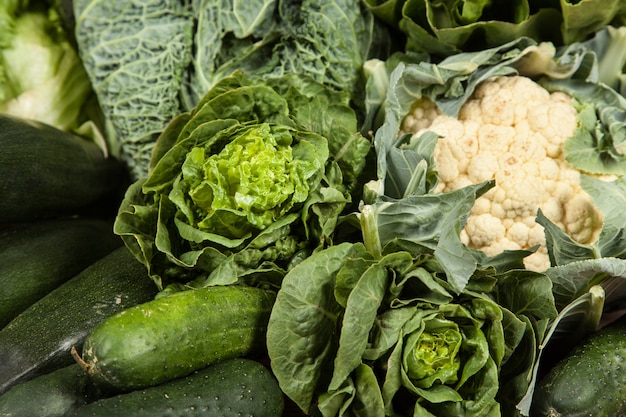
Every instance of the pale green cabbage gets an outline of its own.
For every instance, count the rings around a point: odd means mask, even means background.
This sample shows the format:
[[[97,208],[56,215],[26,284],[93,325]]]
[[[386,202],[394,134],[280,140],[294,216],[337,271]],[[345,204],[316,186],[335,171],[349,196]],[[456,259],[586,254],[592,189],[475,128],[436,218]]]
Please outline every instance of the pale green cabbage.
[[[89,79],[72,41],[71,34],[66,32],[64,24],[55,7],[43,1],[7,0],[0,5],[0,93],[0,112],[25,119],[34,120],[45,123],[64,131],[72,131],[95,140],[105,151],[106,145],[103,140],[99,108]]]

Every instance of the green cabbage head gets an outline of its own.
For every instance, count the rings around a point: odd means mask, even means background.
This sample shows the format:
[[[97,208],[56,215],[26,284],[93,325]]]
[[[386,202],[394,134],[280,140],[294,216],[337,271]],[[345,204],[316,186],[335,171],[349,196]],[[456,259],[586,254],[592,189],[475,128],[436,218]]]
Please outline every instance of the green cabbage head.
[[[338,217],[352,200],[352,194],[371,148],[369,142],[358,133],[356,115],[349,105],[349,93],[335,91],[306,77],[290,75],[268,80],[250,79],[238,71],[213,87],[194,109],[173,119],[160,136],[154,148],[148,175],[130,186],[120,207],[114,229],[139,260],[145,264],[156,284],[161,288],[168,284],[183,284],[197,286],[227,284],[242,281],[254,284],[260,279],[278,284],[290,265],[318,248],[332,243]]]
[[[442,305],[435,309],[404,308],[414,310],[412,314],[407,312],[408,320],[397,327],[397,341],[390,354],[382,392],[383,398],[388,410],[396,409],[407,415],[426,415],[430,413],[437,416],[456,415],[462,416],[477,415],[500,416],[500,406],[496,400],[499,384],[499,371],[504,345],[501,309],[492,301],[479,298],[474,298]],[[415,401],[408,409],[402,399],[407,395],[413,396]]]
[[[499,393],[503,382],[501,371],[510,358],[526,326],[491,297],[492,284],[471,282],[460,294],[445,279],[441,268],[431,254],[422,248],[386,251],[380,257],[367,251],[361,243],[340,243],[315,253],[289,271],[278,293],[267,328],[267,345],[273,371],[286,395],[306,413],[327,417],[356,415],[368,417],[383,416],[447,417],[452,416],[502,417],[503,412]]]

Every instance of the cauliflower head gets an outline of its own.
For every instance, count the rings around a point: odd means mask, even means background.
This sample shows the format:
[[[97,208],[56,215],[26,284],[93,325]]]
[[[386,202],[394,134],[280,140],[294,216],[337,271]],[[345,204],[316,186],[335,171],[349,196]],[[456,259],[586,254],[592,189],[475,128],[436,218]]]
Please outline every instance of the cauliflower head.
[[[418,99],[402,123],[400,134],[412,133],[419,136],[425,131],[433,131],[440,136],[434,151],[434,159],[440,180],[435,192],[453,191],[468,185],[494,179],[496,185],[476,201],[460,238],[469,247],[483,251],[489,257],[507,250],[527,249],[538,245],[539,250],[524,259],[526,268],[541,272],[550,266],[543,227],[536,222],[537,210],[541,209],[545,216],[567,233],[574,240],[582,244],[592,243],[599,237],[603,216],[580,184],[580,173],[565,160],[563,149],[564,142],[573,135],[577,127],[577,110],[571,97],[563,92],[549,92],[530,78],[516,75],[493,77],[479,84],[472,95],[461,108],[457,118],[442,113],[435,104],[427,99]]]

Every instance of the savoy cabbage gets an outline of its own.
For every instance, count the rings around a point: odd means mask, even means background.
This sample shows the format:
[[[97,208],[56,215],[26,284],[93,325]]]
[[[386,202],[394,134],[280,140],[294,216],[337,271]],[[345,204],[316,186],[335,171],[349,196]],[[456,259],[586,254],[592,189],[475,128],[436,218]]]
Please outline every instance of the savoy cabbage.
[[[358,107],[363,98],[363,77],[360,66],[369,58],[387,56],[391,48],[391,39],[385,28],[359,0],[303,1],[256,0],[244,2],[229,0],[151,0],[139,3],[133,1],[75,0],[76,37],[80,53],[108,122],[108,139],[113,152],[127,164],[133,179],[147,176],[150,156],[157,136],[174,116],[195,106],[200,98],[218,81],[236,70],[242,70],[249,75],[264,78],[276,77],[286,73],[306,74],[333,88],[350,90]]]

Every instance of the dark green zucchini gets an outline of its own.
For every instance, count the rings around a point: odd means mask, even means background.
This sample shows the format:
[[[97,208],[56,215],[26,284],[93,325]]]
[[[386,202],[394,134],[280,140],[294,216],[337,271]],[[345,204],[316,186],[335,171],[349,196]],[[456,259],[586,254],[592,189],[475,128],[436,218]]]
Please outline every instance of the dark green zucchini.
[[[127,248],[123,246],[115,250],[81,272],[45,296],[21,313],[0,331],[0,394],[16,384],[67,365],[74,363],[71,353],[72,346],[81,346],[87,335],[103,320],[125,309],[153,298],[157,292],[157,288],[149,277],[145,267],[136,260]]]
[[[86,339],[82,351],[82,358],[76,355],[76,359],[92,376],[94,381],[105,389],[113,391],[127,391],[156,385],[188,374],[193,371],[222,360],[265,352],[265,337],[268,319],[275,299],[275,291],[238,285],[215,286],[178,292],[127,309],[102,322]]]
[[[187,376],[156,386],[98,400],[78,409],[67,417],[99,417],[126,416],[130,417],[205,416],[236,417],[246,416],[265,417],[281,417],[284,407],[284,398],[276,380],[269,370],[258,362],[248,359],[231,359],[217,363],[196,371]]]
[[[531,409],[530,417],[614,417],[626,414],[626,315],[592,334],[568,353],[565,357],[555,364],[536,386]]]
[[[70,218],[32,222],[13,227],[0,233],[0,329],[21,312],[52,290],[76,275],[84,269],[123,244],[122,240],[113,233],[112,222],[101,219]]]
[[[24,120],[6,115],[0,115],[0,144],[2,148],[0,155],[0,223],[11,223],[36,219],[76,214],[88,210],[93,205],[112,195],[118,196],[120,187],[127,181],[127,173],[121,162],[111,157],[107,157],[98,145],[70,133],[64,132],[42,123]]]
[[[95,399],[97,394],[91,390],[89,378],[77,363],[68,366],[19,384],[0,396],[0,416],[5,417],[61,417]]]

